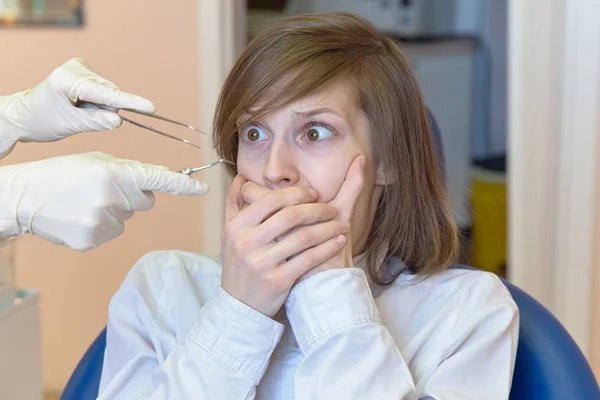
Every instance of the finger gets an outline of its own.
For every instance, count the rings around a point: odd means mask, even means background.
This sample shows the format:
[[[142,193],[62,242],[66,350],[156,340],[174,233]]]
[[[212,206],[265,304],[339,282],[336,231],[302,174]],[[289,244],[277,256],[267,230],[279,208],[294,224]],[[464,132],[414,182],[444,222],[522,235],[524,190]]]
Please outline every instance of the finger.
[[[168,170],[164,168],[148,164],[129,165],[129,169],[133,175],[140,189],[144,191],[160,192],[175,195],[194,196],[205,195],[209,190],[208,185],[201,181],[193,178],[185,174]]]
[[[83,131],[93,131],[110,130],[115,129],[122,125],[123,119],[117,114],[119,110],[111,107],[101,106],[102,108],[91,103],[79,102],[75,107],[76,117],[73,118],[79,118],[79,126],[81,126]],[[71,101],[78,102],[76,95],[73,95],[74,100]]]
[[[337,195],[330,203],[340,209],[339,218],[342,219],[350,220],[355,203],[364,185],[364,169],[366,158],[364,155],[359,155],[354,159],[349,168],[344,181]]]
[[[144,211],[150,210],[154,206],[155,198],[153,192],[149,191],[144,191],[140,189],[133,190],[129,190],[125,189],[124,193],[127,198],[128,203],[126,207],[121,208],[122,211],[117,214],[113,214],[119,221],[125,221],[132,216],[128,216],[127,212]]]
[[[241,196],[245,204],[251,204],[263,197],[267,194],[273,190],[264,187],[259,185],[253,182],[248,181],[242,186],[241,191]]]
[[[70,59],[64,63],[61,67],[69,70],[76,71],[80,73],[90,73],[97,74],[97,72],[93,69],[91,65],[81,58],[77,57]]]
[[[241,175],[237,175],[234,179],[231,185],[226,199],[225,216],[225,221],[228,222],[238,214],[242,207],[241,203],[242,201],[240,193],[242,186],[246,183],[246,179]]]
[[[315,190],[304,187],[295,186],[282,189],[273,190],[238,213],[242,219],[245,226],[254,227],[258,225],[279,211],[283,208],[314,201],[318,196]]]
[[[135,180],[128,171],[128,169],[120,169],[115,176],[116,183],[121,191],[123,198],[121,203],[109,207],[108,211],[113,217],[120,221],[124,221],[130,218],[135,211],[145,211],[151,209],[154,204],[155,198],[153,193],[149,191],[145,191],[140,188]],[[125,170],[125,173],[120,172]]]
[[[118,221],[124,222],[130,219],[134,215],[134,211],[130,209],[125,209],[121,207],[115,206],[107,207],[107,211]],[[154,196],[152,196],[152,200],[150,203],[150,207],[146,207],[143,209],[139,209],[139,211],[144,211],[151,208],[154,202]]]
[[[103,79],[88,78],[83,80],[78,83],[74,91],[74,95],[77,99],[119,109],[128,109],[135,110],[147,113],[154,113],[157,107],[150,101],[142,97],[120,90],[117,86],[110,82]]]
[[[304,275],[312,269],[322,264],[331,258],[342,248],[346,241],[346,237],[343,235],[339,235],[321,244],[306,250],[281,266],[281,269],[288,279],[294,281],[294,282]]]
[[[104,226],[100,226],[99,229],[95,230],[91,236],[92,237],[88,237],[87,248],[86,250],[90,250],[98,247],[103,244],[120,236],[124,233],[125,229],[124,223],[116,220],[112,220],[114,221],[109,225]]]
[[[334,206],[324,203],[308,203],[287,207],[281,210],[256,227],[253,235],[263,243],[268,243],[274,241],[287,233],[293,229],[300,226],[309,225],[330,220],[336,217],[338,210]]]
[[[78,109],[80,120],[87,126],[85,130],[89,132],[97,131],[110,130],[116,129],[122,125],[123,121],[117,113],[108,110],[94,109]]]
[[[347,232],[350,226],[348,222],[336,220],[325,222],[303,227],[290,234],[267,251],[267,256],[270,261],[278,264],[305,251],[321,244],[329,240]]]

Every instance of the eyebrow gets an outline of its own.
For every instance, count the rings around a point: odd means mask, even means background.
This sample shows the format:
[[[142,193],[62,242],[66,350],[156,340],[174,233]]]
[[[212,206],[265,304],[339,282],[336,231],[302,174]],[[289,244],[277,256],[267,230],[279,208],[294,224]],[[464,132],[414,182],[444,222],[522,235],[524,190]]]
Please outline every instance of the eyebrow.
[[[295,117],[304,118],[309,118],[315,115],[327,113],[331,113],[336,115],[339,116],[339,114],[334,110],[330,108],[324,107],[320,108],[317,108],[312,110],[302,111],[295,111],[294,114]]]
[[[326,107],[321,107],[315,109],[304,111],[294,111],[293,113],[294,117],[303,119],[307,119],[316,115],[322,114],[329,113],[333,114],[341,118],[341,115],[333,109]],[[250,111],[241,116],[235,123],[239,125],[242,125],[249,120]]]

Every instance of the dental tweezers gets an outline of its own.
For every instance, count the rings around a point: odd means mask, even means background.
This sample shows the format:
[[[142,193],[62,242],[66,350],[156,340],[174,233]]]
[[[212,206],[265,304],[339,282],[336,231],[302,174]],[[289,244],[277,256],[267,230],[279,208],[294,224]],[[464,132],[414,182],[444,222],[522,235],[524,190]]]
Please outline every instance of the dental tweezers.
[[[161,131],[155,128],[151,125],[146,125],[138,122],[126,117],[119,115],[122,120],[136,126],[171,139],[179,141],[201,150],[201,147],[187,140]],[[167,122],[190,129],[205,135],[208,136],[207,133],[192,126],[192,125],[177,121],[166,117],[151,113],[146,113],[141,111],[130,109],[121,109],[121,110],[142,115]],[[216,161],[196,168],[187,168],[178,172],[188,175],[191,175],[199,171],[210,168],[222,163],[227,163],[235,166],[235,163],[229,160],[224,159],[220,159]],[[106,106],[84,101],[80,101],[74,104],[79,108],[96,109],[102,109],[114,112],[120,111],[116,109]]]

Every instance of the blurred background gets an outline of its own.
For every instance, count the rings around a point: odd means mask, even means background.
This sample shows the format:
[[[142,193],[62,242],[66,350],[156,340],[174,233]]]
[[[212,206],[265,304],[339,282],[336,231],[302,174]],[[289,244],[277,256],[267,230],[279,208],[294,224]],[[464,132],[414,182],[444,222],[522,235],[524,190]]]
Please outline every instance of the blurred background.
[[[347,11],[366,17],[383,33],[399,40],[411,63],[427,104],[439,127],[454,215],[462,234],[461,262],[507,277],[547,306],[570,331],[599,376],[600,368],[600,269],[600,184],[597,171],[600,152],[600,34],[589,14],[600,6],[577,1],[443,0],[182,0],[170,3],[156,0],[104,1],[47,0],[0,0],[0,93],[6,95],[32,87],[70,57],[83,57],[101,74],[126,90],[154,100],[160,113],[210,130],[212,113],[221,84],[240,50],[260,29],[281,17],[295,14]],[[26,347],[41,354],[20,362],[25,369],[41,369],[43,390],[50,396],[58,396],[79,359],[106,322],[108,302],[135,261],[145,253],[157,249],[177,249],[209,253],[218,253],[224,195],[229,184],[222,171],[211,171],[202,176],[211,186],[211,193],[203,198],[176,198],[158,194],[155,207],[127,222],[125,235],[91,252],[81,253],[54,246],[34,237],[24,237],[0,249],[0,280],[28,290],[39,290],[40,298],[30,304],[21,319],[0,309],[0,372],[13,370],[19,359],[13,343],[24,323],[32,327],[28,344],[41,340],[41,349]],[[0,166],[71,153],[101,151],[119,157],[166,165],[175,170],[195,165],[214,156],[205,138],[203,153],[126,125],[116,131],[80,135],[58,143],[18,145]]]

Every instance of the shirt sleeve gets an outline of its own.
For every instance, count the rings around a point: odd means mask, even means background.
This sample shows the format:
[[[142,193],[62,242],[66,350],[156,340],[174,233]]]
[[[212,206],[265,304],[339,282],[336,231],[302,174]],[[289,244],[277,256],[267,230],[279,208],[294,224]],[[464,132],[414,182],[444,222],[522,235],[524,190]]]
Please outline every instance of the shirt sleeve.
[[[99,399],[185,399],[238,400],[254,398],[257,385],[265,371],[272,353],[281,338],[283,326],[235,299],[219,287],[200,310],[191,329],[183,340],[179,340],[165,358],[158,356],[163,353],[161,338],[162,330],[169,328],[157,326],[154,317],[161,313],[159,293],[162,279],[153,279],[150,270],[163,270],[168,267],[146,268],[144,257],[133,269],[111,301],[107,331],[107,343],[100,386]]]
[[[454,337],[450,338],[447,354],[427,380],[424,388],[417,387],[405,361],[389,332],[382,324],[364,272],[357,268],[331,270],[316,274],[295,286],[286,303],[288,317],[304,357],[296,371],[296,400],[323,400],[332,398],[394,400],[434,399],[439,400],[508,399],[516,348],[516,334],[518,327],[516,308],[506,301],[507,294],[495,287],[489,295],[490,284],[475,291],[465,288]]]

